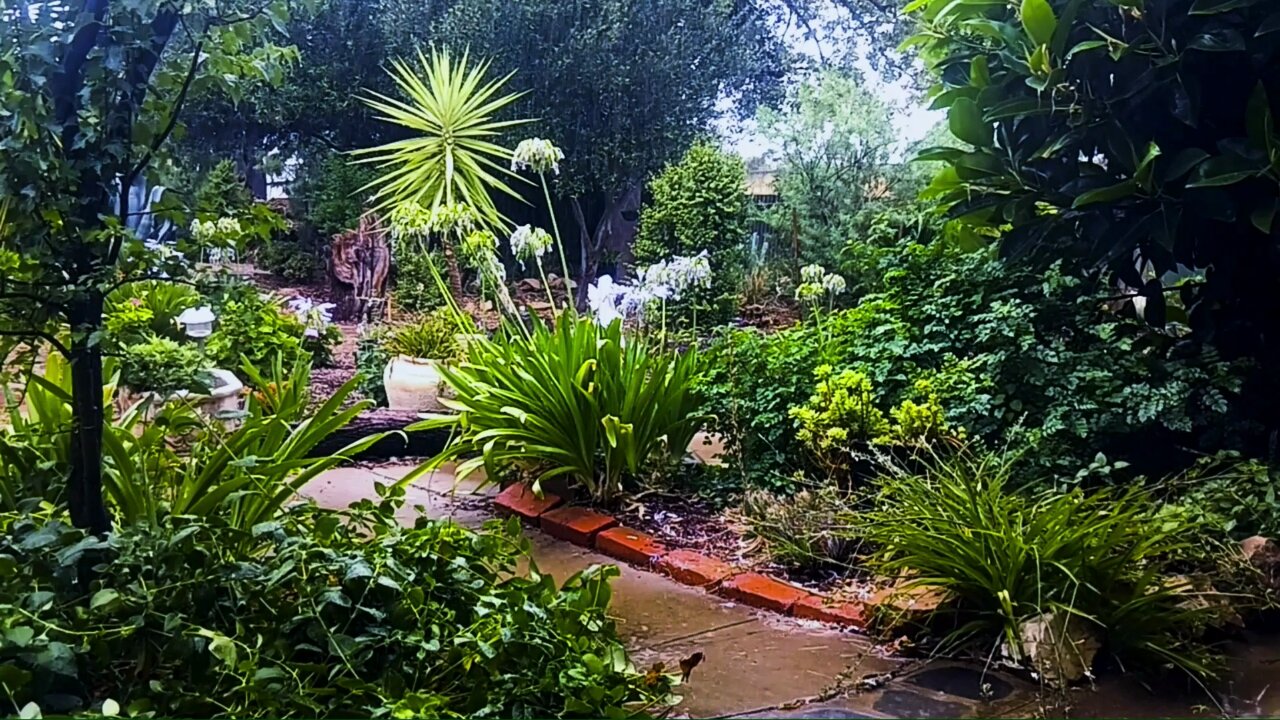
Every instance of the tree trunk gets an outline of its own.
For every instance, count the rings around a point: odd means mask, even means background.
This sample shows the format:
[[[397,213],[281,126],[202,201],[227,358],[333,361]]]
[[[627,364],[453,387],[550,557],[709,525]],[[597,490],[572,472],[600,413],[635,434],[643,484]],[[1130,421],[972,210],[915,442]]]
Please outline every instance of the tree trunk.
[[[451,292],[455,301],[461,303],[463,296],[463,277],[452,240],[446,236],[441,243],[446,265],[447,274]]]
[[[111,531],[111,520],[105,505],[102,484],[103,435],[105,418],[103,403],[103,359],[98,337],[101,331],[104,300],[100,292],[93,290],[85,300],[76,303],[70,314],[72,333],[69,359],[72,382],[72,397],[73,423],[70,440],[70,466],[68,484],[69,511],[74,525],[98,535]]]

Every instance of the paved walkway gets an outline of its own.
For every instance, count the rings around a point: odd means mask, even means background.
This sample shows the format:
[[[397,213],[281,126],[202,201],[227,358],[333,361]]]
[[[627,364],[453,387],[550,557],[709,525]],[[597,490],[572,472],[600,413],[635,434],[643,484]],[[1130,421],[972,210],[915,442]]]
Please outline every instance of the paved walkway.
[[[1035,689],[1023,680],[959,664],[939,661],[926,664],[881,656],[866,637],[753,610],[529,529],[535,563],[560,581],[593,564],[617,564],[622,574],[614,583],[612,612],[638,666],[646,666],[661,659],[671,668],[696,651],[706,656],[682,691],[680,711],[694,717],[718,716],[819,718],[1063,716],[1055,698],[1044,704]],[[397,517],[408,525],[419,517],[418,505],[432,518],[451,518],[464,526],[477,527],[492,517],[490,498],[497,488],[479,491],[475,482],[457,484],[449,472],[439,472],[407,486],[407,501]],[[1096,692],[1074,692],[1069,699],[1074,717],[1152,717],[1186,715],[1200,701],[1152,696],[1124,678],[1114,678]],[[301,491],[324,506],[340,509],[361,498],[374,497],[374,482],[390,483],[403,477],[413,465],[331,469]],[[1270,681],[1257,676],[1238,697],[1261,690],[1255,702],[1228,710],[1245,715],[1280,710],[1276,694],[1267,695]],[[1250,665],[1274,671],[1273,660]],[[1270,645],[1270,657],[1280,657],[1280,646]]]

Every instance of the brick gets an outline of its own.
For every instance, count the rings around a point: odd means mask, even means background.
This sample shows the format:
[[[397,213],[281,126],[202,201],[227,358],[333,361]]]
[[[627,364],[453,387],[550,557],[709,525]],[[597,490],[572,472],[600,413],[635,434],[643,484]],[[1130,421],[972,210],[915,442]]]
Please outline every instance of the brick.
[[[616,527],[600,532],[595,539],[595,550],[619,560],[648,568],[653,567],[667,552],[666,546],[648,534],[625,527]]]
[[[597,533],[617,525],[615,518],[578,507],[562,507],[542,514],[539,519],[541,529],[554,537],[586,547],[591,547],[593,539]]]
[[[859,602],[837,601],[818,595],[811,595],[797,601],[792,608],[791,612],[794,617],[861,629],[866,627],[865,605]]]
[[[509,486],[496,496],[494,502],[499,513],[505,515],[516,515],[529,520],[534,520],[546,512],[559,506],[564,502],[560,497],[549,493],[544,493],[541,498],[537,497],[529,486],[521,483]]]
[[[713,584],[732,574],[733,568],[722,561],[687,550],[675,550],[663,556],[658,563],[659,571],[671,577],[679,583],[697,586]]]
[[[717,589],[717,593],[725,597],[749,606],[784,613],[788,612],[797,602],[807,597],[810,593],[770,577],[757,573],[742,573],[731,577],[722,582]]]

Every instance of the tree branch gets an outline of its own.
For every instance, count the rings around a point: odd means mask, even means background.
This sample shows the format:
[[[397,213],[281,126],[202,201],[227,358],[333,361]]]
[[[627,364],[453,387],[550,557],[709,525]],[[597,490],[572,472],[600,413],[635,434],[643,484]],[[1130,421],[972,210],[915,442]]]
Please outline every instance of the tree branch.
[[[195,77],[198,68],[203,46],[203,41],[199,41],[195,46],[188,72],[172,107],[166,126],[154,140],[144,155],[126,177],[124,188],[131,187],[133,183],[145,168],[149,165],[155,154],[163,145],[175,129],[179,116]]]
[[[16,337],[26,339],[40,339],[46,341],[60,353],[65,356],[69,356],[69,349],[51,334],[43,331],[31,330],[12,330],[0,329],[0,336],[7,337]]]

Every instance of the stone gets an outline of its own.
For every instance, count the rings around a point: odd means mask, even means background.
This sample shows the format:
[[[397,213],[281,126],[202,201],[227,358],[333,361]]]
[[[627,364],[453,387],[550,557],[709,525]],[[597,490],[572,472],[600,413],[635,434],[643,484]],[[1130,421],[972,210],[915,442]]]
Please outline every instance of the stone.
[[[507,487],[495,497],[494,504],[500,514],[507,515],[516,515],[528,520],[535,520],[543,514],[561,505],[563,501],[559,496],[545,492],[542,497],[538,497],[528,485],[518,483]]]
[[[544,512],[539,518],[539,523],[542,530],[551,536],[588,548],[592,547],[592,541],[597,533],[617,525],[615,518],[578,507],[563,507]]]
[[[519,289],[529,291],[541,291],[543,288],[541,281],[535,278],[527,278],[519,281],[518,284]]]
[[[840,601],[818,595],[811,595],[796,602],[792,609],[792,615],[798,618],[861,629],[866,627],[865,604],[857,602]]]
[[[809,596],[809,592],[770,577],[757,573],[742,573],[728,578],[719,585],[716,592],[725,597],[752,607],[786,613],[799,601]]]
[[[1280,593],[1280,546],[1274,541],[1262,536],[1254,536],[1241,541],[1241,551],[1246,560],[1259,571],[1263,585],[1273,593]]]
[[[1063,688],[1090,675],[1094,659],[1102,644],[1090,622],[1075,614],[1047,612],[1024,621],[1019,626],[1020,653],[1006,646],[1004,651],[1010,656],[1023,658],[1048,687]]]
[[[622,561],[648,568],[654,566],[668,551],[664,544],[646,533],[624,527],[615,527],[600,532],[595,538],[595,549],[604,554]]]
[[[663,556],[658,563],[658,570],[681,584],[699,586],[711,585],[720,581],[732,574],[733,568],[725,562],[688,550],[675,550]]]
[[[882,588],[872,593],[866,603],[869,610],[873,609],[893,625],[924,625],[931,615],[951,599],[950,593],[944,588],[928,585],[912,583],[904,579],[889,587]]]
[[[887,690],[878,698],[873,706],[874,710],[894,718],[960,718],[973,714],[967,706],[961,703],[944,701],[931,698],[906,690]]]

